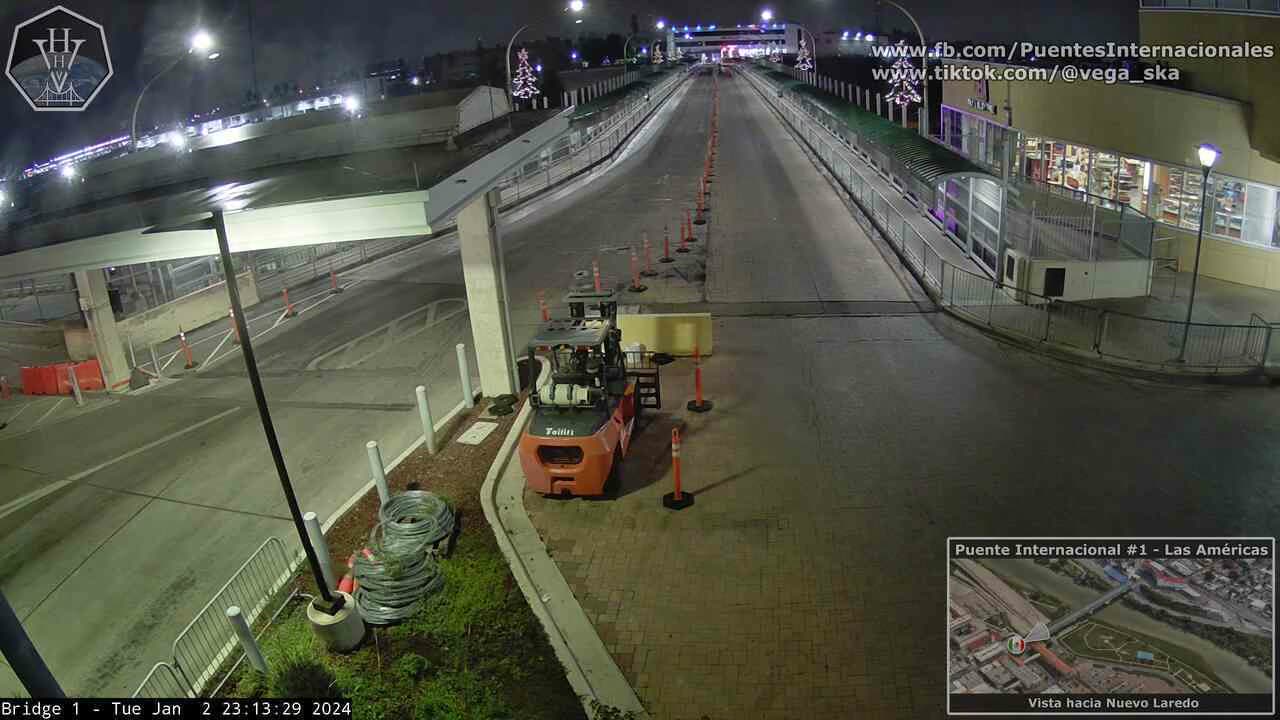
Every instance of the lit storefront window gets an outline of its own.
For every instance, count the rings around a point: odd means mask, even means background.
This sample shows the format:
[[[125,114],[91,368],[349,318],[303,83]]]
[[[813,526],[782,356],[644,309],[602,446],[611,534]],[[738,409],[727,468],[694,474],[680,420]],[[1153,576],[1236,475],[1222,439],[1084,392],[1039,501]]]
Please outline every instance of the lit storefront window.
[[[1126,203],[1132,208],[1142,213],[1147,214],[1147,205],[1149,181],[1151,172],[1151,163],[1140,159],[1122,157],[1118,168],[1117,183],[1117,200],[1122,203]]]
[[[1119,161],[1117,156],[1097,150],[1092,156],[1088,190],[1091,194],[1111,200],[1117,200],[1117,181]]]
[[[1235,239],[1242,239],[1244,223],[1245,187],[1243,182],[1225,177],[1218,180],[1214,192],[1214,206],[1213,219],[1209,227],[1211,233]]]

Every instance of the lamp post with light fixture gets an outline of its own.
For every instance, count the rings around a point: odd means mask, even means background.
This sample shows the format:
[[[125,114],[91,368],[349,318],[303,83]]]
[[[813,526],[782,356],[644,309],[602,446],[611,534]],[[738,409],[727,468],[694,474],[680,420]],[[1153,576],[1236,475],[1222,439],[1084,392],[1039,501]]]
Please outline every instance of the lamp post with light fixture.
[[[922,70],[924,71],[922,101],[923,99],[923,109],[919,123],[919,134],[925,137],[929,136],[930,107],[929,102],[929,79],[927,71],[929,56],[926,40],[918,23],[911,13],[898,3],[893,0],[880,0],[900,10],[909,19],[917,33],[922,50]]]
[[[516,39],[522,32],[531,26],[527,24],[517,29],[510,39],[504,56],[506,72],[506,93],[511,107],[514,108],[514,97],[512,93],[512,85],[513,81],[510,61],[512,48]],[[581,13],[585,8],[584,0],[570,0],[563,11],[576,14]]]
[[[1202,172],[1202,191],[1200,220],[1198,232],[1190,293],[1180,349],[1177,359],[1179,363],[1185,362],[1185,354],[1189,336],[1189,330],[1192,319],[1197,285],[1201,251],[1208,206],[1207,195],[1210,174],[1213,166],[1221,154],[1220,150],[1214,145],[1206,143],[1201,145],[1196,149]]]
[[[187,52],[178,56],[173,62],[155,75],[144,85],[135,102],[133,109],[131,123],[131,146],[135,151],[137,147],[137,139],[136,124],[138,111],[142,100],[146,92],[154,82],[174,68],[184,60],[194,55],[198,54],[209,60],[216,60],[221,54],[214,50],[214,41],[211,35],[202,29],[192,35]]]
[[[812,65],[810,72],[816,77],[817,73],[817,66],[816,62],[817,50],[816,36],[806,27],[798,23],[779,21],[785,24],[794,25],[803,33],[807,33],[810,39],[813,53],[810,58]],[[774,15],[772,11],[766,8],[760,15],[762,21],[766,24],[774,20]],[[803,34],[800,37],[803,41]]]

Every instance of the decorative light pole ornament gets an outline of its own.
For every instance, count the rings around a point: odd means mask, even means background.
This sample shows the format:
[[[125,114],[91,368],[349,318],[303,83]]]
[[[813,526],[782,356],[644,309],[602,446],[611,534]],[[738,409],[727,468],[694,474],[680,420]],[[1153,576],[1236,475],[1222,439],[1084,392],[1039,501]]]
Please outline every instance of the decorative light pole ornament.
[[[920,82],[917,72],[907,56],[902,56],[893,64],[889,81],[890,89],[886,99],[900,106],[906,106],[912,103],[921,103]]]
[[[804,72],[810,72],[813,68],[813,64],[806,42],[802,37],[799,42],[799,48],[797,58],[794,65],[795,69]]]
[[[528,60],[528,51],[522,47],[518,52],[518,68],[513,83],[512,95],[522,100],[530,99],[536,95],[540,94],[535,73]]]

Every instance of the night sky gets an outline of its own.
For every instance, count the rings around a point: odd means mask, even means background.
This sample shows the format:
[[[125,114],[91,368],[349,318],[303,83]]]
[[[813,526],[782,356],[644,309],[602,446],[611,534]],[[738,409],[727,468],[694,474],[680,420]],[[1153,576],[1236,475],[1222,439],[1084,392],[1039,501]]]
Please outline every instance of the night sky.
[[[533,23],[525,36],[627,33],[633,13],[643,30],[660,17],[680,23],[726,24],[754,22],[763,6],[771,7],[778,19],[800,22],[816,31],[875,27],[877,15],[875,0],[812,0],[783,3],[754,3],[737,0],[589,0],[583,23],[575,26],[564,19],[559,0],[467,0],[459,3],[417,0],[62,0],[62,5],[104,24],[115,74],[87,111],[80,113],[34,113],[6,80],[0,87],[0,169],[17,168],[127,131],[133,102],[145,81],[185,48],[192,27],[205,26],[217,37],[222,57],[208,65],[191,61],[174,69],[148,91],[140,116],[157,120],[243,98],[251,83],[248,19],[252,7],[258,85],[262,94],[280,80],[312,85],[324,75],[378,60],[402,57],[413,66],[426,54],[474,47],[478,38],[489,46],[505,42],[520,24]],[[1137,40],[1137,0],[905,0],[929,39],[1063,42]],[[15,25],[57,4],[57,0],[0,0],[0,28],[6,49]],[[879,12],[883,31],[911,27],[896,9],[885,5]]]

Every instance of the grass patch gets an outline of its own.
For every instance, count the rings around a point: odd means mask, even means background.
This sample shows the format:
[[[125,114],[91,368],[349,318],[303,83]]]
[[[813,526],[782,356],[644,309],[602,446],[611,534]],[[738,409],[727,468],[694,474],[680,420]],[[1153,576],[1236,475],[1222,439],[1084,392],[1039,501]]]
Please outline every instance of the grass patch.
[[[1128,629],[1091,619],[1056,640],[1078,657],[1100,660],[1144,670],[1159,670],[1176,676],[1184,683],[1193,686],[1199,682],[1204,682],[1211,686],[1210,692],[1231,692],[1230,687],[1210,669],[1209,664],[1197,653],[1187,648]],[[1155,662],[1147,665],[1136,660],[1137,651],[1152,652]]]
[[[511,574],[482,511],[478,489],[510,423],[509,418],[478,447],[445,441],[435,457],[419,450],[388,477],[393,493],[417,485],[446,497],[453,506],[460,525],[453,554],[439,562],[446,582],[412,617],[398,625],[370,628],[361,647],[348,654],[329,653],[311,632],[302,601],[296,603],[262,637],[262,649],[270,670],[266,677],[243,665],[227,685],[232,695],[247,697],[306,697],[312,694],[329,694],[351,699],[353,716],[359,720],[571,720],[586,717],[580,701],[573,692],[550,643]],[[377,495],[371,491],[337,523],[328,536],[334,556],[345,557],[362,546],[377,516]],[[314,593],[306,575],[298,579],[298,588]],[[479,414],[479,408],[456,426],[459,431]]]

